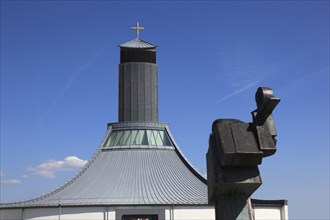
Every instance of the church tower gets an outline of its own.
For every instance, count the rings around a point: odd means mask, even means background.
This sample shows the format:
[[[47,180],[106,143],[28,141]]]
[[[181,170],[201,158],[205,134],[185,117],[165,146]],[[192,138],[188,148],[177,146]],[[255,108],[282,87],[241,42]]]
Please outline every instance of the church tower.
[[[137,38],[120,45],[119,86],[118,122],[108,123],[106,133],[101,143],[92,157],[80,172],[70,180],[55,190],[41,196],[20,202],[6,203],[0,204],[0,219],[22,219],[27,220],[46,219],[117,220],[145,219],[152,220],[197,219],[215,219],[215,212],[213,206],[208,205],[207,188],[207,180],[187,161],[174,139],[167,123],[158,122],[158,70],[156,62],[156,46],[141,39],[138,32],[144,28],[137,23],[136,27],[131,28],[137,31]]]
[[[206,179],[197,171],[193,167],[183,155],[170,132],[169,125],[158,121],[158,68],[156,62],[156,46],[141,39],[138,32],[143,29],[137,22],[136,27],[131,28],[137,31],[137,38],[120,45],[119,79],[118,122],[108,123],[106,134],[95,154],[85,166],[82,171],[61,187],[52,192],[37,198],[22,202],[3,205],[9,207],[26,207],[41,206],[45,207],[56,206],[108,206],[114,208],[116,219],[123,219],[124,213],[137,214],[133,211],[124,207],[131,206],[137,206],[146,210],[147,214],[153,213],[160,219],[164,219],[166,207],[158,208],[162,205],[171,207],[175,205],[186,206],[207,205],[207,190]],[[156,211],[150,212],[150,206],[158,207]]]
[[[139,22],[137,26],[132,28],[137,31],[137,35],[136,39],[120,45],[119,83],[118,122],[133,121],[149,121],[158,122],[158,68],[156,62],[156,46],[140,39],[139,36],[139,30],[143,30],[143,27],[139,27]]]

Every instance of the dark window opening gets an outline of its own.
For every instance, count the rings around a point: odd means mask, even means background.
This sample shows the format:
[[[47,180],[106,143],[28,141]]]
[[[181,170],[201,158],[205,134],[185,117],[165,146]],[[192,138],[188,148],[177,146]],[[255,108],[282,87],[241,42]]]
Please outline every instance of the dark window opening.
[[[158,220],[158,215],[123,215],[122,218],[122,220]]]
[[[148,50],[143,49],[139,49],[133,48],[135,49],[122,49],[120,55],[120,63],[137,62],[143,62],[152,63],[156,63],[156,53],[154,49],[153,50],[147,49]]]

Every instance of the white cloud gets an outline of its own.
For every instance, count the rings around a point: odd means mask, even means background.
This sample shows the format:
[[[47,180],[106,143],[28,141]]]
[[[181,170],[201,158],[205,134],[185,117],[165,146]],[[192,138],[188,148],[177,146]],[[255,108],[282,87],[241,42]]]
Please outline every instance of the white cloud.
[[[47,178],[55,178],[55,172],[64,171],[70,171],[79,168],[83,167],[87,162],[87,160],[83,160],[75,156],[70,156],[68,157],[67,157],[63,160],[59,160],[59,161],[51,159],[35,167],[28,167],[27,170],[37,175]]]
[[[10,180],[1,180],[1,183],[6,184],[21,184],[21,181],[16,179],[12,179]]]
[[[71,167],[80,168],[84,166],[87,162],[87,160],[82,160],[77,157],[74,156],[70,156],[66,158],[65,157],[64,161],[66,165]]]
[[[20,184],[23,183],[19,180],[15,179],[1,179],[1,184]],[[0,177],[3,177],[7,175],[2,171],[0,169]]]

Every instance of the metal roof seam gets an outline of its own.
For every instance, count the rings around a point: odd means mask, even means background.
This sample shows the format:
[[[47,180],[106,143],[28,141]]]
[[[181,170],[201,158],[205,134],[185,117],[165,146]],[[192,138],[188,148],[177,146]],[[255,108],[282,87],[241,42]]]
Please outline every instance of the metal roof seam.
[[[149,203],[151,204],[156,203],[155,198],[155,192],[152,186],[153,186],[152,181],[153,176],[150,168],[152,168],[149,163],[150,163],[149,160],[144,160],[145,162],[147,172],[148,170],[147,175],[147,177],[145,183],[147,183],[146,186],[148,190],[145,191],[149,192],[146,194],[149,194],[148,199]],[[154,202],[150,202],[151,199]],[[146,154],[147,156],[147,152],[145,152]],[[151,157],[150,159],[152,159]]]
[[[158,175],[159,180],[160,179],[163,186],[162,189],[163,189],[163,193],[164,197],[170,200],[169,202],[171,202],[171,198],[170,193],[171,189],[168,188],[167,181],[169,172],[172,170],[168,169],[167,162],[169,162],[163,159],[167,156],[163,154],[158,158],[160,159],[158,163],[163,165],[165,166],[161,168],[164,170],[162,170],[160,178]]]
[[[176,167],[172,166],[174,164],[173,162],[173,158],[170,154],[166,154],[164,158],[163,156],[163,161],[166,166],[165,169],[171,172],[165,172],[165,178],[164,182],[166,183],[165,186],[167,189],[167,193],[168,191],[169,198],[173,198],[173,202],[172,200],[173,204],[175,200],[179,200],[177,199],[181,197],[176,196],[180,193],[178,189],[178,183],[175,184],[173,180],[174,179],[170,177],[172,176],[176,176]],[[173,182],[174,184],[171,184],[171,182]],[[172,154],[176,152],[171,153]]]
[[[165,129],[169,136],[174,146],[178,153],[178,155],[182,160],[184,163],[196,176],[197,177],[205,184],[207,184],[207,181],[203,176],[189,161],[184,155],[181,150],[179,146],[175,141],[171,133],[168,125],[165,125]]]
[[[157,170],[159,170],[158,165],[159,161],[159,157],[158,152],[156,152],[153,158],[155,159],[154,166],[151,166],[153,171],[152,180],[154,181],[154,185],[156,189],[156,191],[158,195],[157,197],[158,203],[162,204],[166,204],[165,200],[164,199],[162,188],[160,184],[160,182],[157,174],[158,174]]]
[[[187,196],[189,197],[191,193],[190,191],[191,185],[195,181],[187,181],[188,178],[189,180],[189,175],[190,173],[188,169],[185,165],[182,166],[172,167],[175,172],[175,176],[176,175],[182,179],[184,179],[184,181],[179,181],[178,187],[179,185],[180,190],[177,190],[177,191],[181,198],[182,197],[188,199]],[[173,162],[172,164],[183,163],[178,159],[180,158],[174,158],[178,160]],[[184,189],[185,189],[185,191],[181,190]]]
[[[186,193],[181,189],[186,189],[182,183],[184,181],[178,181],[180,182],[174,181],[176,182],[172,181],[175,179],[171,178],[172,182],[172,185],[175,193],[176,193],[178,198],[184,198],[186,197]],[[181,179],[184,174],[183,172],[179,172],[178,167],[175,166],[176,163],[177,165],[176,161],[173,161],[174,158],[171,158],[171,163],[169,163],[171,169],[173,170],[173,174],[172,175],[179,177]],[[180,161],[179,161],[180,163],[182,162]]]

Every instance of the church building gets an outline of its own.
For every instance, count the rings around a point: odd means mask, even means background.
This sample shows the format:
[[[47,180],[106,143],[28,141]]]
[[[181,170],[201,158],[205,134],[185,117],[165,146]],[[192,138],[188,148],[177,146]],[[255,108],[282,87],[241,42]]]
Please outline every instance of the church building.
[[[62,186],[50,193],[26,201],[0,204],[0,219],[45,220],[85,219],[106,220],[173,220],[186,219],[210,220],[215,219],[215,213],[214,206],[208,204],[207,181],[192,165],[186,158],[175,141],[168,123],[158,122],[158,67],[156,61],[156,46],[139,38],[139,31],[143,29],[138,22],[134,28],[138,34],[136,38],[120,45],[119,83],[118,116],[118,122],[108,123],[104,137],[99,147],[92,158],[77,175]],[[256,219],[288,219],[287,200],[252,200],[252,215]]]

